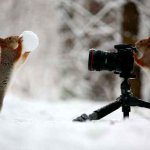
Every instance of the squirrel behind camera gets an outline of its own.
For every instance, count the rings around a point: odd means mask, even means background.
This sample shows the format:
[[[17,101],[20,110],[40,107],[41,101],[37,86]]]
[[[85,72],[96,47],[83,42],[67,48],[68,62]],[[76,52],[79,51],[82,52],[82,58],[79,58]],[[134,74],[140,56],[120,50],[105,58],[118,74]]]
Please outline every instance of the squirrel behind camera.
[[[0,110],[2,107],[3,101],[5,94],[12,72],[17,65],[17,68],[22,64],[24,63],[28,56],[30,52],[24,52],[22,55],[22,38],[21,38],[18,36],[11,36],[4,39],[0,38]]]
[[[150,71],[150,37],[143,39],[136,42],[135,45],[137,49],[138,49],[141,54],[142,52],[142,55],[139,59],[138,54],[135,53],[134,56],[134,58],[137,64],[141,67],[145,69],[149,69]]]

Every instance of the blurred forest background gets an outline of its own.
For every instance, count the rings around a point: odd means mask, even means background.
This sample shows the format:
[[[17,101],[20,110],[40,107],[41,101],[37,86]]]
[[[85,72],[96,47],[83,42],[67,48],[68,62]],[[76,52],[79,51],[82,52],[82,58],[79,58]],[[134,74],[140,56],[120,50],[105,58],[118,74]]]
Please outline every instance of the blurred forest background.
[[[12,87],[9,92],[11,92],[19,96],[24,96],[53,101],[57,99],[68,99],[77,98],[99,100],[113,100],[120,95],[120,80],[118,76],[110,72],[103,71],[101,72],[89,72],[87,66],[89,49],[94,48],[103,50],[114,51],[113,45],[121,43],[133,43],[138,39],[146,37],[150,35],[150,2],[146,0],[79,0],[20,0],[7,0],[1,1],[0,10],[0,37],[6,37],[12,35],[19,35],[26,30],[30,30],[36,33],[40,40],[40,44],[37,50],[33,52],[27,62],[15,76]],[[139,96],[141,95],[145,100],[149,100],[150,96],[150,85],[148,81],[147,76],[137,69],[138,81],[133,83],[136,90],[135,94]]]

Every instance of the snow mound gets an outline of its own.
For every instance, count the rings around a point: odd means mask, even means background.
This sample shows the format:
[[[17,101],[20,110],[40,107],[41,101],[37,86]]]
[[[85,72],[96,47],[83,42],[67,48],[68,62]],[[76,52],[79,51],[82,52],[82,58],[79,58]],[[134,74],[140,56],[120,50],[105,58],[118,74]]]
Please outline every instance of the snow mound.
[[[149,113],[150,115],[150,110],[142,109],[132,109],[131,116],[129,120],[123,120],[122,115],[121,108],[113,113],[105,118],[101,120],[89,122],[84,123],[72,122],[72,119],[83,113],[89,113],[96,109],[97,109],[106,104],[98,102],[86,101],[82,100],[66,101],[67,102],[59,101],[53,102],[43,101],[39,101],[32,99],[26,99],[26,101],[22,99],[10,96],[6,97],[2,113],[0,115],[0,149],[3,150],[101,150],[113,150],[111,149],[120,150],[150,150],[150,141],[149,143],[150,135],[150,121]]]

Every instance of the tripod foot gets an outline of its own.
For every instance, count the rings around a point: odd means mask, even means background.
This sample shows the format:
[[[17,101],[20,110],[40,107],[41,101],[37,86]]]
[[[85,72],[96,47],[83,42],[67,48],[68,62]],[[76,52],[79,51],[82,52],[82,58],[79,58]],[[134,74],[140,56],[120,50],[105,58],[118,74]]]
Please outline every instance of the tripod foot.
[[[84,122],[88,120],[89,120],[89,116],[86,114],[82,114],[82,115],[74,119],[73,120],[73,121]]]

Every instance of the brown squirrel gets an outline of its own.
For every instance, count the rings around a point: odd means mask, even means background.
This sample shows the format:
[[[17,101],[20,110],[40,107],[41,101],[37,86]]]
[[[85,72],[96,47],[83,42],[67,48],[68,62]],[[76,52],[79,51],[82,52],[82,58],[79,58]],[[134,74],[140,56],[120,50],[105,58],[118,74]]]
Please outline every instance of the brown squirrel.
[[[136,42],[135,45],[135,46],[139,51],[140,52],[142,53],[142,58],[141,56],[139,59],[138,54],[135,53],[134,56],[134,58],[136,62],[139,66],[144,68],[146,69],[150,69],[150,37],[143,39]]]
[[[24,63],[28,56],[30,52],[24,52],[22,55],[22,43],[23,41],[21,37],[17,36],[11,36],[4,39],[0,38],[0,110],[1,110],[3,102],[3,101],[8,84],[11,76],[12,71],[16,64],[20,63],[20,64]]]

